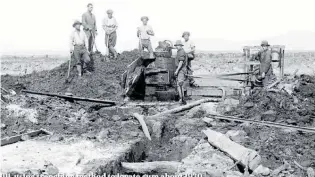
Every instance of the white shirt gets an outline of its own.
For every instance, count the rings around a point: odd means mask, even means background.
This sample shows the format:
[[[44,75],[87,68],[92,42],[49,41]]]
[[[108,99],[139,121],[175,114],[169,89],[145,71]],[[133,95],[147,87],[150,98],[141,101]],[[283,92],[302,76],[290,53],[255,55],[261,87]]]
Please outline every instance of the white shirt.
[[[85,45],[86,48],[88,48],[88,40],[86,35],[84,31],[82,30],[78,31],[76,30],[72,32],[70,36],[70,49],[73,49],[74,45]]]
[[[107,17],[105,19],[104,17],[103,24],[103,29],[106,30],[111,30],[118,26],[118,24],[115,18],[113,16],[111,19]]]
[[[143,25],[139,27],[138,26],[138,30],[140,30],[141,39],[150,39],[150,35],[146,32],[150,30],[153,31],[152,27],[149,25]]]
[[[183,39],[182,42],[184,46],[183,47],[183,48],[187,54],[188,53],[192,51],[192,50],[195,46],[194,42],[193,41],[189,39],[188,41],[185,41],[185,39]]]

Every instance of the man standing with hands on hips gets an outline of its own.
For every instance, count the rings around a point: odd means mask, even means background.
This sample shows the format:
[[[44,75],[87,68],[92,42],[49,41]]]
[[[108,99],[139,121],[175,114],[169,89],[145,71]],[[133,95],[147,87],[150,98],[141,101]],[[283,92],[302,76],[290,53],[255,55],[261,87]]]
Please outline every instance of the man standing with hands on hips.
[[[112,16],[113,12],[110,8],[109,10],[107,10],[108,17],[105,17],[103,21],[103,28],[105,31],[105,44],[108,49],[110,54],[112,54],[113,58],[116,59],[117,59],[117,53],[114,47],[115,47],[117,39],[117,36],[116,31],[118,27],[117,21],[116,21],[115,17]]]
[[[88,11],[82,15],[82,21],[83,29],[85,32],[88,39],[89,46],[88,50],[89,52],[93,52],[93,48],[95,41],[95,37],[97,34],[96,19],[94,15],[93,13],[92,15],[93,5],[90,3],[87,5]]]
[[[150,55],[150,59],[153,59],[154,57],[153,51],[150,39],[150,36],[154,36],[154,34],[153,30],[151,26],[147,24],[149,19],[147,16],[143,16],[142,18],[141,16],[141,20],[143,24],[142,26],[138,27],[137,35],[139,39],[139,50],[141,54],[142,52],[145,48],[149,51]]]

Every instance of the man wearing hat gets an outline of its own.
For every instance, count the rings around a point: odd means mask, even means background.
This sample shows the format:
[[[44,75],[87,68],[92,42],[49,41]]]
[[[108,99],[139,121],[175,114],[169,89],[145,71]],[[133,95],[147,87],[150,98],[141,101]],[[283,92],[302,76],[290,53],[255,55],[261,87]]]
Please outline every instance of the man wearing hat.
[[[84,31],[80,30],[80,27],[82,23],[78,21],[76,21],[73,23],[73,27],[76,29],[71,33],[70,40],[70,52],[73,56],[75,61],[76,68],[77,66],[78,76],[81,77],[82,75],[82,69],[85,69],[86,67],[89,63],[90,62],[89,53],[87,50],[88,46],[89,46],[87,37]]]
[[[116,20],[114,16],[113,18],[113,12],[110,8],[107,12],[108,17],[105,17],[103,21],[103,28],[105,31],[105,43],[106,47],[108,47],[110,54],[112,54],[115,60],[116,58],[117,60],[117,53],[114,47],[115,47],[117,39],[117,36],[116,31],[118,27],[117,21]]]
[[[176,74],[175,75],[177,79],[177,89],[179,94],[180,100],[180,101],[182,104],[186,104],[186,101],[184,100],[185,92],[187,92],[186,90],[185,83],[187,79],[187,56],[183,48],[184,45],[183,44],[181,40],[177,40],[174,46],[177,48],[177,53],[176,60],[177,68],[174,74]]]
[[[95,41],[95,37],[97,34],[96,19],[94,15],[93,13],[92,15],[93,6],[90,2],[87,6],[87,12],[82,15],[82,20],[83,30],[84,30],[89,41],[89,46],[88,50],[89,52],[93,52],[93,46]]]
[[[261,43],[262,50],[258,53],[257,57],[260,62],[259,74],[257,78],[259,82],[260,80],[265,88],[272,80],[274,77],[272,66],[272,56],[271,51],[269,47],[268,41],[263,40]]]
[[[187,55],[188,61],[187,65],[188,69],[188,74],[191,75],[193,74],[192,65],[191,67],[191,62],[195,57],[195,45],[193,41],[189,39],[190,35],[190,32],[186,31],[182,34],[183,41],[182,39],[182,41],[184,46],[183,47]],[[190,86],[194,87],[198,86],[195,83],[194,79],[191,77],[190,76],[189,81]]]
[[[141,16],[141,20],[143,24],[142,26],[138,27],[137,35],[139,39],[139,50],[142,54],[142,52],[145,48],[149,51],[150,55],[150,58],[153,59],[154,57],[153,51],[150,39],[150,36],[154,36],[154,34],[153,30],[151,26],[147,24],[149,19],[147,16],[143,16],[142,18]]]

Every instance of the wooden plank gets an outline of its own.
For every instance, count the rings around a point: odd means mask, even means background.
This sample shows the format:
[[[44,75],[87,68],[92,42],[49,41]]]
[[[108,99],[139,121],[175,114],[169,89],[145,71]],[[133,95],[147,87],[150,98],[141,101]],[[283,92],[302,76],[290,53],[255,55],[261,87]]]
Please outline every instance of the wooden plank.
[[[22,140],[22,137],[27,136],[31,138],[32,137],[39,136],[37,135],[44,134],[48,135],[53,134],[44,129],[39,129],[41,130],[37,130],[30,132],[18,135],[5,138],[1,139],[1,146],[6,146],[4,145],[12,144],[18,142]]]
[[[253,170],[259,166],[261,162],[261,158],[259,154],[255,151],[251,149],[249,149],[231,140],[226,136],[223,134],[219,132],[214,131],[210,129],[208,129],[203,131],[204,134],[208,137],[208,141],[212,146],[216,147],[222,151],[226,153],[232,158],[237,161],[240,161],[240,164],[246,167],[246,165],[249,169]]]

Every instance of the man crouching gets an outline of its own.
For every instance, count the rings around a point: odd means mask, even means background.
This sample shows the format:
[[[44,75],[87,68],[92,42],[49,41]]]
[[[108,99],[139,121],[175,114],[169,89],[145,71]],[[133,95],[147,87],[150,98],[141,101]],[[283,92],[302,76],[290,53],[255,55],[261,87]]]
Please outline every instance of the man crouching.
[[[176,61],[178,64],[177,68],[175,72],[175,77],[177,77],[177,89],[179,94],[180,100],[180,101],[182,104],[186,104],[186,102],[184,99],[184,93],[186,90],[185,85],[186,85],[185,83],[187,79],[187,57],[185,51],[184,51],[182,42],[179,39],[174,46],[177,48],[177,52]]]
[[[81,77],[82,75],[83,70],[86,69],[86,68],[90,61],[88,49],[88,40],[86,34],[81,30],[80,29],[82,23],[78,21],[76,21],[73,24],[74,29],[75,27],[75,31],[73,31],[70,37],[70,51],[71,55],[73,55],[77,69],[78,73],[78,76]]]

